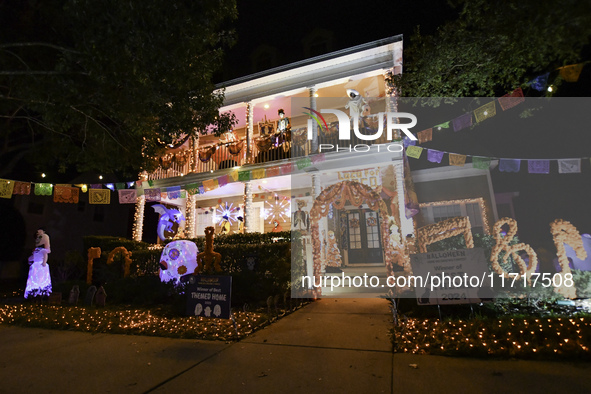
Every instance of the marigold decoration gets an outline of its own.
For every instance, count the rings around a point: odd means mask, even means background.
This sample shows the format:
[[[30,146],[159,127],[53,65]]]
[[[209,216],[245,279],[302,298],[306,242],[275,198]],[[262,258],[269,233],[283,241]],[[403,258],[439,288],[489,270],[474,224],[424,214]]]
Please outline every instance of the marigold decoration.
[[[459,235],[463,234],[467,249],[475,247],[471,231],[471,225],[468,217],[455,217],[429,225],[423,227],[418,230],[418,235],[417,239],[420,253],[427,253],[427,246],[433,243]]]
[[[205,246],[205,250],[197,255],[197,267],[194,273],[198,274],[203,272],[207,272],[212,269],[212,264],[215,271],[220,272],[221,270],[220,264],[221,260],[221,254],[213,251],[213,240],[215,231],[214,227],[210,226],[205,228],[205,235],[206,241]]]
[[[92,283],[93,265],[93,260],[96,258],[100,258],[101,254],[101,249],[98,247],[92,247],[88,249],[88,253],[87,274],[87,278],[86,282],[90,285]]]
[[[569,262],[564,245],[567,244],[572,247],[579,259],[583,260],[587,258],[587,253],[584,247],[582,238],[576,227],[569,222],[561,219],[555,219],[550,225],[551,232],[557,251],[558,261],[561,267],[561,272],[559,273],[562,277],[561,282],[562,286],[555,289],[556,292],[568,298],[576,298],[576,288],[565,286],[565,275],[571,273]]]
[[[322,217],[328,216],[331,203],[334,209],[343,209],[348,201],[355,206],[367,204],[370,209],[379,213],[380,232],[384,249],[384,256],[386,268],[388,275],[394,275],[393,264],[396,262],[402,262],[405,267],[408,261],[398,258],[400,251],[390,245],[389,239],[388,220],[388,213],[386,205],[379,195],[369,186],[353,181],[342,181],[323,190],[319,196],[315,199],[314,204],[310,212],[312,238],[313,258],[313,273],[316,281],[320,280],[321,268],[321,253],[322,247],[320,238],[319,221]],[[320,287],[316,290],[316,296],[320,296],[321,292]]]
[[[180,266],[179,266],[177,270],[178,274],[182,276],[183,275],[187,273],[187,267],[183,265],[182,265]]]
[[[107,259],[107,263],[108,265],[112,264],[115,255],[119,253],[123,255],[125,263],[124,266],[124,272],[123,276],[128,277],[130,273],[130,266],[132,262],[131,257],[131,252],[127,251],[126,247],[121,246],[112,250],[109,254]]]
[[[536,271],[538,264],[538,260],[536,252],[528,245],[524,243],[509,245],[517,233],[517,223],[514,219],[505,217],[496,222],[493,228],[493,235],[496,242],[492,249],[490,260],[492,264],[492,268],[497,274],[502,275],[506,278],[515,278],[502,268],[499,262],[499,256],[501,252],[505,252],[502,258],[503,263],[507,263],[507,259],[512,256],[516,263],[519,269],[519,273],[516,279],[520,279],[523,274],[530,280],[532,274]],[[518,252],[525,251],[529,259],[529,266],[523,259]],[[505,236],[502,235],[502,227],[506,224],[509,228]]]

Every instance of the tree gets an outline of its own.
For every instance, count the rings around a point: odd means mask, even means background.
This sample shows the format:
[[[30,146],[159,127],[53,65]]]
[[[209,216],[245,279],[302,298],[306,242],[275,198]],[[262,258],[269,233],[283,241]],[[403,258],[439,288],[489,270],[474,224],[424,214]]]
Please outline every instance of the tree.
[[[571,63],[580,62],[591,34],[591,2],[576,0],[543,1],[531,0],[511,1],[495,0],[460,0],[457,4],[460,8],[459,19],[443,24],[433,36],[423,36],[418,29],[405,50],[404,74],[392,78],[392,83],[396,85],[402,95],[408,97],[472,97],[502,95],[518,87],[525,87],[532,78]]]
[[[223,48],[231,44],[233,37],[227,26],[236,16],[235,0],[179,0],[167,2],[155,0],[132,1],[52,0],[9,0],[0,4],[0,132],[0,175],[10,172],[21,158],[25,157],[37,164],[54,165],[63,171],[73,168],[79,171],[123,172],[127,175],[136,174],[141,169],[153,169],[155,157],[167,146],[184,138],[197,136],[211,126],[216,134],[228,130],[235,121],[232,116],[217,114],[223,100],[223,93],[216,93],[211,78],[222,62]]]

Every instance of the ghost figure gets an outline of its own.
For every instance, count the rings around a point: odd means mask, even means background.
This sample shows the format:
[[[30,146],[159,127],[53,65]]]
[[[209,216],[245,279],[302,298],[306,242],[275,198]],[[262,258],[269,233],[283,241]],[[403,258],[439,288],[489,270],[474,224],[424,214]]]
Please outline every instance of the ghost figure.
[[[211,308],[208,306],[207,306],[204,311],[205,318],[206,317],[210,317],[211,315]]]
[[[182,240],[171,242],[165,246],[162,252],[160,260],[160,270],[159,275],[162,282],[175,281],[175,284],[179,284],[181,276],[194,273],[197,267],[196,257],[198,253],[198,248],[194,242]]]
[[[329,231],[328,234],[327,257],[327,267],[340,267],[342,262],[341,259],[340,249],[339,249],[335,235],[333,231]]]
[[[360,93],[354,89],[347,89],[347,94],[350,99],[345,108],[349,110],[351,120],[352,119],[356,118],[360,115],[364,115],[365,113],[369,112],[369,107],[366,100],[362,97]]]
[[[156,204],[152,206],[156,212],[160,214],[160,218],[158,223],[157,230],[158,237],[162,240],[172,239],[184,225],[185,219],[184,215],[177,209],[173,208],[169,209],[162,204]]]
[[[214,307],[213,314],[217,317],[219,317],[221,314],[221,306],[218,304],[217,303]]]
[[[52,287],[49,266],[47,263],[47,257],[48,249],[37,247],[29,258],[30,267],[24,296],[26,299],[30,296],[41,295],[49,295],[52,291]]]
[[[195,307],[194,314],[196,316],[198,316],[202,314],[203,308],[201,303],[197,303]]]

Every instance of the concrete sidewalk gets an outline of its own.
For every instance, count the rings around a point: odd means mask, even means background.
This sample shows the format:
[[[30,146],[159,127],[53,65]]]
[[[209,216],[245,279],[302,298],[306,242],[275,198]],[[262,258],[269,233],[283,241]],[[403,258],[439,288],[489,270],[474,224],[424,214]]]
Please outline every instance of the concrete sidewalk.
[[[259,393],[303,392],[312,393],[381,393],[446,393],[577,392],[590,392],[590,363],[574,363],[480,360],[431,356],[418,356],[392,353],[389,332],[392,323],[387,301],[378,299],[322,299],[303,308],[239,342],[231,343],[105,334],[94,334],[0,326],[0,392],[11,393],[39,392],[50,393],[82,392],[87,393],[199,392],[210,393],[254,392]]]

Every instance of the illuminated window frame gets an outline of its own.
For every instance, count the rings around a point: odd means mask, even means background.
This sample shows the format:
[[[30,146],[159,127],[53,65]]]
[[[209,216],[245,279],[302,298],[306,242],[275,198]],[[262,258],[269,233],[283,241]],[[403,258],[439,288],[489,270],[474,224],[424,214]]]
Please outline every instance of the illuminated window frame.
[[[490,228],[488,216],[486,211],[484,198],[480,197],[479,198],[452,200],[438,201],[434,202],[420,203],[419,206],[421,210],[425,208],[439,206],[455,205],[459,205],[465,207],[467,204],[478,203],[480,210],[483,224],[483,230],[484,234],[490,234],[489,229]],[[474,224],[471,225],[474,226]]]

